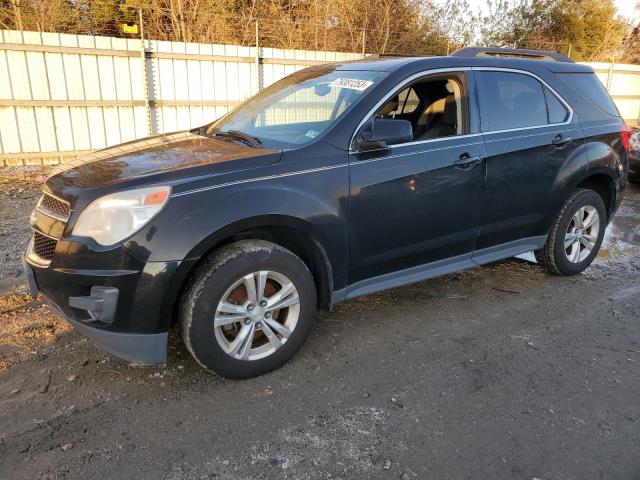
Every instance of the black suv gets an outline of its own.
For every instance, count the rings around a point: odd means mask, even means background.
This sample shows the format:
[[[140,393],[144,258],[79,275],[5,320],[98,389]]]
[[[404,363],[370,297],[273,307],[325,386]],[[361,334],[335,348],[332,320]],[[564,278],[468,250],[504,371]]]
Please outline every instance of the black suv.
[[[232,378],[251,377],[277,368],[293,356],[308,336],[317,306],[326,310],[343,300],[491,262],[534,250],[538,261],[553,274],[572,275],[583,271],[597,255],[606,227],[619,206],[627,176],[630,132],[592,69],[551,52],[467,48],[446,57],[377,57],[304,69],[277,82],[212,124],[189,131],[153,136],[96,152],[57,169],[46,182],[43,195],[31,217],[34,234],[24,258],[32,293],[40,292],[71,324],[114,355],[136,364],[165,364],[169,329],[176,323],[189,350],[202,366]]]

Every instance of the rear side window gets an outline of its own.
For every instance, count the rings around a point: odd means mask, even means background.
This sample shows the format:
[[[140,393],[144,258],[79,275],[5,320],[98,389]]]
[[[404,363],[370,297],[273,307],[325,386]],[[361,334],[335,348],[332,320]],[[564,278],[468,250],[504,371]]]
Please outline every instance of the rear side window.
[[[480,102],[483,120],[483,131],[495,131],[540,126],[565,122],[569,117],[569,111],[553,92],[532,76],[518,73],[484,71],[479,73],[479,84]]]
[[[483,114],[484,131],[490,131],[503,130],[544,125],[548,123],[545,98],[542,84],[534,78],[524,74],[501,72],[480,72],[480,101]]]
[[[594,73],[559,73],[560,78],[605,112],[613,116],[619,116],[618,110],[606,90],[604,86]]]

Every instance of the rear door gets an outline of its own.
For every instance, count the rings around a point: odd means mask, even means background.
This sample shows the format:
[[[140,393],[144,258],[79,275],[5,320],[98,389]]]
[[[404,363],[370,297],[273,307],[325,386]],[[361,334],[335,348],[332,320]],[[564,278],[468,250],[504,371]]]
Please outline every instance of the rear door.
[[[493,260],[492,250],[510,248],[519,253],[525,248],[539,248],[537,243],[543,241],[552,207],[551,192],[560,168],[583,142],[583,133],[568,104],[548,85],[535,75],[523,71],[506,69],[474,68],[478,89],[482,129],[487,152],[485,196],[483,202],[483,222],[474,257],[480,263]]]

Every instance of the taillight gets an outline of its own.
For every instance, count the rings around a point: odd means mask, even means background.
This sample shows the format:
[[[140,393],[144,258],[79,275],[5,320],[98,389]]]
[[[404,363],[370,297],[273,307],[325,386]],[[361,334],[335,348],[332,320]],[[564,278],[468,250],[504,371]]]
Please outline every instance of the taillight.
[[[630,143],[630,139],[632,134],[632,128],[625,124],[622,129],[620,133],[623,144],[627,154],[630,154],[631,147]]]

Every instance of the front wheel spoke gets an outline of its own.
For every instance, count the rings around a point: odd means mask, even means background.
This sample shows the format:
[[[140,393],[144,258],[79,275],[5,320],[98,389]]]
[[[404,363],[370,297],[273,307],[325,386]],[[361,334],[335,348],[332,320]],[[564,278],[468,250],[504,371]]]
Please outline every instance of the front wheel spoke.
[[[282,343],[275,333],[266,321],[262,323],[262,331],[266,336],[270,343],[277,349],[281,347]]]
[[[246,360],[248,358],[253,342],[254,335],[255,331],[255,325],[251,324],[249,327],[249,332],[239,352],[240,359]]]
[[[272,318],[268,318],[270,319],[265,319],[265,321],[268,325],[270,327],[274,329],[277,333],[281,335],[285,338],[289,338],[290,337],[292,332],[287,328]]]
[[[280,290],[272,296],[266,299],[267,301],[267,309],[272,310],[274,305],[275,305],[284,299],[296,290],[292,282],[287,284],[282,286]]]
[[[225,301],[221,301],[218,307],[218,311],[220,312],[240,315],[245,314],[245,310],[244,306],[240,305],[235,305]]]
[[[248,302],[256,305],[258,302],[256,288],[256,284],[254,275],[253,273],[243,277],[243,282],[245,286],[247,292]]]
[[[263,300],[268,276],[269,272],[267,271],[258,271],[257,274],[257,304]]]
[[[214,326],[218,327],[227,325],[239,322],[246,318],[249,315],[243,314],[216,314],[214,321]]]
[[[270,306],[268,308],[269,311],[273,311],[285,308],[299,303],[299,298],[298,294],[294,292],[287,298],[283,299],[277,303]]]
[[[253,323],[249,325],[245,326],[244,325],[232,343],[230,347],[230,353],[238,355],[242,359],[247,358],[250,349],[253,342],[253,339],[255,327]]]

